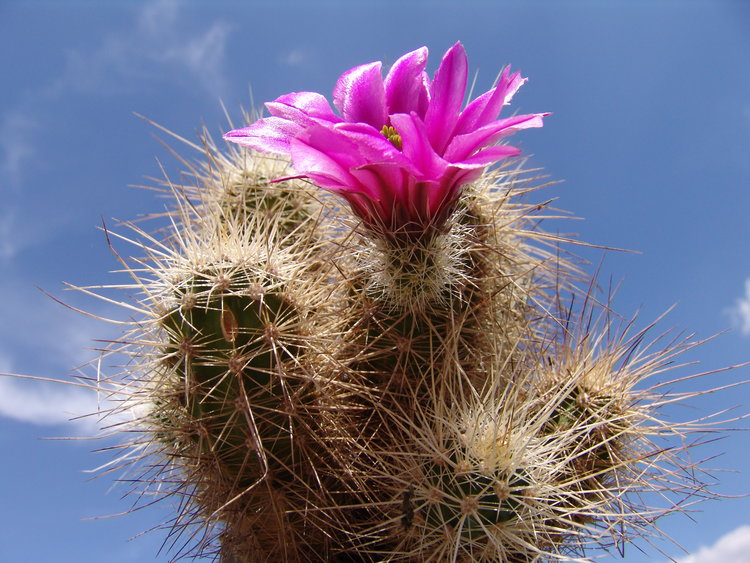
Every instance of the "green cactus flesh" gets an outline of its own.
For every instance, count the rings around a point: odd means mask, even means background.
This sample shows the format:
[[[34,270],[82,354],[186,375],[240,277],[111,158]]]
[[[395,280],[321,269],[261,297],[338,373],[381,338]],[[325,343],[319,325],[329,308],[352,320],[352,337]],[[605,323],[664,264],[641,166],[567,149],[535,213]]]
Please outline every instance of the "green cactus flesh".
[[[449,525],[467,539],[476,540],[487,535],[488,529],[495,525],[507,522],[517,517],[521,506],[520,493],[529,483],[516,472],[509,476],[485,474],[473,468],[467,471],[459,471],[455,463],[431,464],[425,468],[425,477],[430,488],[429,498],[422,510],[426,524],[430,527],[441,528]]]
[[[253,297],[239,293],[209,293],[189,308],[182,307],[174,311],[162,321],[170,337],[170,344],[179,360],[174,367],[183,385],[180,401],[181,406],[198,430],[192,434],[200,445],[201,455],[218,462],[225,476],[240,486],[247,486],[256,481],[266,472],[283,469],[291,455],[291,439],[286,405],[295,385],[293,378],[284,377],[282,366],[289,357],[296,353],[295,346],[279,338],[279,326],[293,318],[296,311],[278,288]]]
[[[275,225],[277,238],[284,247],[296,241],[299,236],[293,236],[301,226],[310,221],[310,216],[305,206],[307,201],[299,190],[288,187],[287,181],[271,185],[269,178],[263,176],[257,177],[251,173],[243,173],[239,180],[228,184],[221,203],[223,222],[233,226],[244,225],[252,229],[256,223],[251,219],[261,217],[271,224]]]

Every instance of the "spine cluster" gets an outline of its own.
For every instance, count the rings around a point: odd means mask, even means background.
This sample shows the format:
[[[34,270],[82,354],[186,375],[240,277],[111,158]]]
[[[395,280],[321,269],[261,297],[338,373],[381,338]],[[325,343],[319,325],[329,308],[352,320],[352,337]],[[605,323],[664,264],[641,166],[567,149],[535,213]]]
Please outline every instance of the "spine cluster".
[[[206,163],[191,168],[192,185],[166,185],[175,202],[168,229],[151,234],[132,227],[147,255],[124,262],[138,289],[140,315],[121,345],[110,350],[132,358],[123,372],[102,383],[123,397],[121,409],[141,413],[125,430],[134,438],[122,462],[134,464],[144,488],[180,499],[180,513],[169,524],[175,557],[212,555],[226,562],[290,561],[512,561],[583,560],[644,534],[658,535],[654,520],[705,488],[682,455],[686,446],[668,441],[702,428],[697,423],[664,423],[658,411],[673,398],[649,390],[642,381],[665,370],[674,356],[693,344],[681,341],[656,351],[594,298],[584,277],[565,259],[558,239],[537,228],[547,207],[521,201],[532,188],[520,167],[495,170],[468,187],[444,230],[419,238],[377,237],[357,224],[337,202],[299,180],[269,181],[283,174],[285,163],[237,149],[221,151],[205,136]]]

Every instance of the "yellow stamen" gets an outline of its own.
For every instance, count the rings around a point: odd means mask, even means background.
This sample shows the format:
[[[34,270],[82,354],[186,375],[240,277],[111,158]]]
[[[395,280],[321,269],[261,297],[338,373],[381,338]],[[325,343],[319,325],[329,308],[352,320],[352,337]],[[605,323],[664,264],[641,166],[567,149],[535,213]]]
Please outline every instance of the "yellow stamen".
[[[398,132],[394,127],[390,126],[384,125],[380,132],[399,150],[402,150],[402,141],[401,137]]]

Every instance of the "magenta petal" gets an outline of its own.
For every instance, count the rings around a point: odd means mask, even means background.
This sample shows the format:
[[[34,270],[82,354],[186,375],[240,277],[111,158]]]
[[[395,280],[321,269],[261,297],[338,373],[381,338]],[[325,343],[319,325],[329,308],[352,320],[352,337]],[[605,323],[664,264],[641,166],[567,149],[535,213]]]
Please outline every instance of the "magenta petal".
[[[505,67],[496,87],[480,96],[468,104],[461,114],[456,125],[454,135],[461,135],[483,126],[497,119],[503,106],[508,104],[513,95],[527,79],[521,78],[519,71],[509,76],[509,67]]]
[[[386,96],[386,102],[389,114],[417,112],[420,116],[424,116],[427,106],[429,95],[427,84],[427,76],[424,71],[429,53],[426,47],[422,47],[401,57],[393,64],[384,81]]]
[[[520,154],[521,150],[515,147],[507,145],[499,145],[487,148],[480,151],[461,162],[453,163],[457,166],[464,168],[472,168],[479,167],[483,168],[503,159],[516,156]]]
[[[397,160],[408,166],[408,161],[402,152],[397,149],[381,132],[368,124],[362,123],[341,123],[334,127],[336,132],[349,139],[356,144],[359,154],[365,159],[374,163],[392,161]]]
[[[362,156],[360,149],[355,141],[349,138],[335,128],[315,124],[304,129],[297,137],[299,141],[325,155],[344,168],[349,168],[361,166],[369,161]]]
[[[290,140],[301,132],[302,127],[288,120],[276,117],[269,117],[257,121],[247,127],[230,131],[222,137],[226,140],[264,152],[288,154],[290,149]]]
[[[307,176],[324,188],[338,191],[344,187],[352,184],[354,180],[346,167],[342,165],[329,155],[297,139],[293,139],[290,144],[290,152],[292,160],[292,165],[296,172]]]
[[[307,124],[311,118],[334,122],[340,122],[342,119],[333,112],[328,101],[323,95],[313,92],[294,92],[281,96],[272,102],[265,104],[271,114],[274,116],[280,117],[294,121],[303,125]]]
[[[410,221],[417,224],[428,224],[433,214],[431,207],[431,200],[435,197],[442,200],[442,195],[438,193],[439,183],[435,181],[419,181],[413,184],[406,194],[401,207],[405,212],[404,223]]]
[[[428,137],[426,127],[416,113],[412,111],[411,115],[397,114],[391,116],[391,121],[393,125],[399,132],[402,139],[402,150],[407,159],[420,171],[420,180],[430,180],[439,178],[445,171],[448,164],[433,148]]]
[[[509,67],[506,67],[497,87],[504,91],[504,105],[508,105],[517,91],[519,90],[521,86],[525,84],[528,80],[527,78],[522,78],[519,71],[511,75],[506,78],[506,71],[509,71]]]
[[[386,123],[387,118],[385,96],[385,90],[382,79],[380,62],[374,62],[353,68],[341,75],[333,91],[334,104],[346,121],[367,123],[378,129],[382,128]]]
[[[480,178],[484,172],[486,166],[481,166],[475,167],[472,166],[458,169],[452,179],[455,184],[459,186],[472,182]]]
[[[495,121],[476,130],[453,138],[446,150],[444,157],[451,162],[463,161],[476,151],[481,148],[495,142],[499,139],[514,133],[519,130],[534,127],[541,127],[543,123],[543,117],[550,114],[529,114],[525,115],[515,116]]]
[[[468,182],[462,181],[457,181],[458,175],[445,179],[448,181],[441,181],[429,194],[429,213],[431,217],[438,217],[440,221],[444,221],[452,210],[463,185]]]
[[[485,114],[490,112],[486,110],[499,105],[498,112],[491,120],[495,120],[502,106],[502,96],[498,89],[494,88],[478,97],[468,104],[461,114],[456,124],[455,135],[461,135],[474,130],[481,126],[479,124]]]
[[[378,165],[366,165],[360,168],[350,170],[350,172],[359,182],[361,187],[367,187],[366,195],[372,200],[379,202],[389,209],[394,205],[394,199],[398,199],[403,189],[404,176],[402,172],[396,165],[384,164]]]
[[[443,152],[454,129],[464,100],[468,74],[468,64],[466,54],[462,44],[458,42],[446,52],[436,73],[431,89],[431,99],[424,120],[431,143],[437,152]]]
[[[396,165],[412,174],[420,174],[419,170],[406,154],[396,148],[383,134],[367,124],[361,123],[342,123],[335,126],[335,131],[350,140],[356,145],[359,156],[365,161],[375,164],[387,163]]]

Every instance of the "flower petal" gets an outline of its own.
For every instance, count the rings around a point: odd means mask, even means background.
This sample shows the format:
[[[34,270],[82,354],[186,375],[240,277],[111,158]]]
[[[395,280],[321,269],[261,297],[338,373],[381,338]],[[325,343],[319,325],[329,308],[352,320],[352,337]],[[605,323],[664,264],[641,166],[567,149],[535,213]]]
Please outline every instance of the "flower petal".
[[[349,138],[344,134],[333,127],[326,126],[315,123],[301,131],[297,139],[330,158],[346,169],[361,166],[368,163],[368,159],[364,158],[356,141]]]
[[[374,164],[387,163],[393,163],[409,170],[410,173],[420,173],[417,169],[403,152],[398,149],[379,131],[366,123],[341,123],[334,126],[335,131],[355,143],[360,156],[363,160]]]
[[[391,210],[394,206],[394,201],[398,199],[403,191],[404,174],[396,165],[390,164],[381,164],[379,165],[368,165],[355,169],[350,170],[351,174],[358,180],[361,186],[367,188],[362,193],[366,194],[371,201],[377,201],[384,209]]]
[[[402,56],[393,64],[384,81],[388,114],[417,112],[420,117],[424,117],[429,99],[428,78],[424,71],[429,53],[426,47],[422,47]]]
[[[442,154],[454,130],[464,99],[468,75],[468,64],[466,54],[462,44],[458,42],[446,52],[438,69],[431,87],[431,98],[424,120],[431,144],[438,153]]]
[[[454,134],[459,135],[469,132],[485,125],[497,119],[503,105],[507,105],[517,90],[528,80],[521,77],[520,72],[509,75],[510,68],[506,67],[503,71],[499,81],[495,88],[483,94],[468,104],[459,117]]]
[[[456,168],[451,180],[452,185],[457,186],[462,186],[472,182],[480,178],[484,172],[486,166],[472,167]],[[454,197],[457,199],[460,194],[460,190],[455,192]]]
[[[425,125],[416,113],[412,112],[411,114],[396,114],[391,116],[391,121],[399,133],[402,139],[402,152],[418,171],[418,180],[431,180],[438,179],[446,170],[448,164],[434,149],[430,142]]]
[[[530,114],[510,117],[492,122],[472,132],[454,137],[445,151],[444,158],[452,163],[466,160],[473,153],[483,147],[495,142],[501,138],[512,134],[519,130],[534,127],[542,127],[543,119],[548,113],[541,114]]]
[[[496,145],[482,150],[462,161],[454,163],[455,166],[467,169],[479,167],[483,168],[503,159],[516,156],[520,154],[521,150],[516,147],[505,145]]]
[[[393,192],[399,189],[398,184],[403,181],[403,173],[398,162],[388,162],[390,153],[379,149],[377,142],[371,144],[361,138],[367,135],[350,136],[351,132],[344,131],[338,128],[332,128],[316,125],[305,130],[298,140],[291,142],[294,149],[292,156],[294,169],[316,181],[318,177],[325,176],[321,186],[340,193],[347,192],[363,193],[369,199],[378,201],[392,199]],[[383,136],[379,135],[385,145],[400,155],[402,162],[408,163],[404,158]],[[340,124],[344,125],[357,125],[373,129],[365,124]],[[357,172],[367,169],[374,173],[363,173]]]
[[[510,67],[506,67],[497,87],[504,91],[503,100],[503,105],[509,105],[513,97],[520,87],[528,81],[528,78],[522,78],[520,71],[518,71],[504,80],[507,70],[508,74]]]
[[[313,92],[293,92],[281,96],[272,102],[265,103],[271,115],[288,119],[305,126],[311,122],[311,118],[321,120],[333,122],[340,122],[342,119],[333,112],[328,101],[323,95]]]
[[[346,121],[367,123],[378,129],[382,128],[386,123],[387,118],[385,96],[385,90],[382,78],[380,62],[374,62],[353,68],[341,75],[333,91],[334,104]]]
[[[297,136],[302,130],[301,126],[291,121],[277,117],[267,117],[259,120],[247,127],[230,131],[222,137],[226,140],[264,152],[290,154],[290,140]]]
[[[298,139],[293,139],[290,144],[290,152],[292,160],[292,165],[295,171],[308,177],[323,188],[335,191],[341,191],[355,182],[347,168],[330,155]]]

